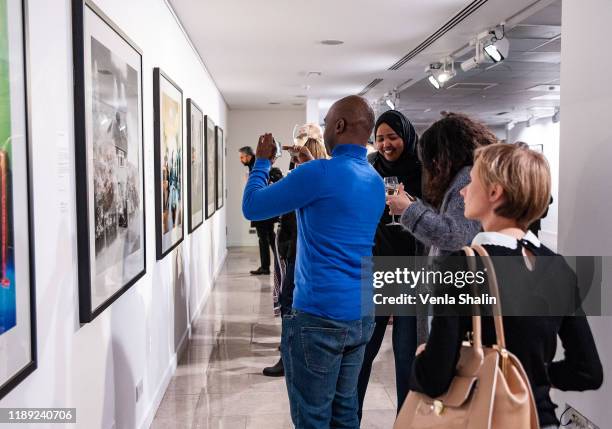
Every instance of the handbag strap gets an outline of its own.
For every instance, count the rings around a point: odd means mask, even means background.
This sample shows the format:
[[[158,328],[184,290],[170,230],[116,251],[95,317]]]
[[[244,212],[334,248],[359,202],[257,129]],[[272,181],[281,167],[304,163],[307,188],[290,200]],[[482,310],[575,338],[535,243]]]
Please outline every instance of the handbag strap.
[[[472,339],[473,347],[479,350],[482,350],[482,329],[481,318],[479,309],[477,305],[472,305],[473,309],[472,322]],[[477,268],[476,263],[474,250],[470,246],[466,246],[462,248],[464,252],[467,256],[467,261],[470,271],[475,272]]]
[[[472,248],[480,255],[486,270],[489,283],[489,291],[495,299],[495,303],[493,305],[493,318],[495,327],[497,344],[502,351],[506,351],[506,345],[500,299],[499,292],[498,282],[494,266],[490,256],[483,246],[479,245],[473,245]]]

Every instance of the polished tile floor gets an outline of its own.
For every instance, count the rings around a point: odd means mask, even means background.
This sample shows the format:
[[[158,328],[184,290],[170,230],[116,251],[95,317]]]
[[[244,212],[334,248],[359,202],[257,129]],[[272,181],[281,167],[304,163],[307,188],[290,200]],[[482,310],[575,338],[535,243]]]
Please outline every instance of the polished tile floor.
[[[284,378],[271,378],[261,375],[262,368],[275,363],[279,356],[280,320],[272,315],[271,276],[249,276],[248,271],[257,267],[259,258],[257,248],[238,248],[230,250],[226,263],[199,318],[192,328],[192,335],[187,349],[183,354],[153,422],[152,428],[251,429],[283,429],[292,427]],[[374,367],[364,407],[363,428],[392,428],[395,415],[396,403],[393,356],[388,332]]]

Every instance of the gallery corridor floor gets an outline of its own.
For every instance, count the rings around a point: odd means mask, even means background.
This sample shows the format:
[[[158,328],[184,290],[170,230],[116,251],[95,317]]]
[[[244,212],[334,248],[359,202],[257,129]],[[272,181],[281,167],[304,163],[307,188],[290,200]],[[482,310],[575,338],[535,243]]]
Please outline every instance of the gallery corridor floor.
[[[152,427],[162,429],[172,428],[275,429],[292,428],[284,378],[271,378],[261,375],[262,368],[274,364],[279,356],[280,320],[272,315],[271,276],[249,276],[248,271],[258,266],[258,252],[256,248],[238,248],[230,250],[226,263],[198,320],[193,326],[192,338],[180,361],[155,417]],[[396,401],[393,358],[390,341],[391,336],[388,332],[374,367],[365,403],[362,428],[391,428],[395,417]]]

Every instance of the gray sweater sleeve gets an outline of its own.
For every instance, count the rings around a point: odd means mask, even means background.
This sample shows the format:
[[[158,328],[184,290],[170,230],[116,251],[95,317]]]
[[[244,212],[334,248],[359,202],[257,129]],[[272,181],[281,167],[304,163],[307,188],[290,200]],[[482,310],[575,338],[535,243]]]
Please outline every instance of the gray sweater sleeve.
[[[405,229],[412,233],[417,239],[426,245],[436,247],[445,251],[456,251],[469,244],[481,228],[480,222],[466,219],[464,215],[464,201],[459,192],[469,181],[469,171],[467,176],[462,172],[453,182],[445,198],[445,203],[444,211],[440,213],[420,200],[413,203],[403,213],[400,221]]]

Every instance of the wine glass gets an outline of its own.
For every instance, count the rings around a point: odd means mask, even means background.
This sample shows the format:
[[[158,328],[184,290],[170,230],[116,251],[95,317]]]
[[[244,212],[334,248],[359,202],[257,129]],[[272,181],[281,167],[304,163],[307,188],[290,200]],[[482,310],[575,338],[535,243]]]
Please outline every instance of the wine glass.
[[[293,132],[293,140],[295,145],[299,146],[303,146],[307,140],[308,138],[308,132],[305,126],[303,125],[297,125],[297,123],[294,127]]]
[[[392,176],[386,177],[384,179],[386,194],[388,196],[398,195],[399,191],[399,182],[397,176]],[[395,215],[392,215],[392,222],[385,225],[389,226],[398,225],[402,225],[395,221]]]

